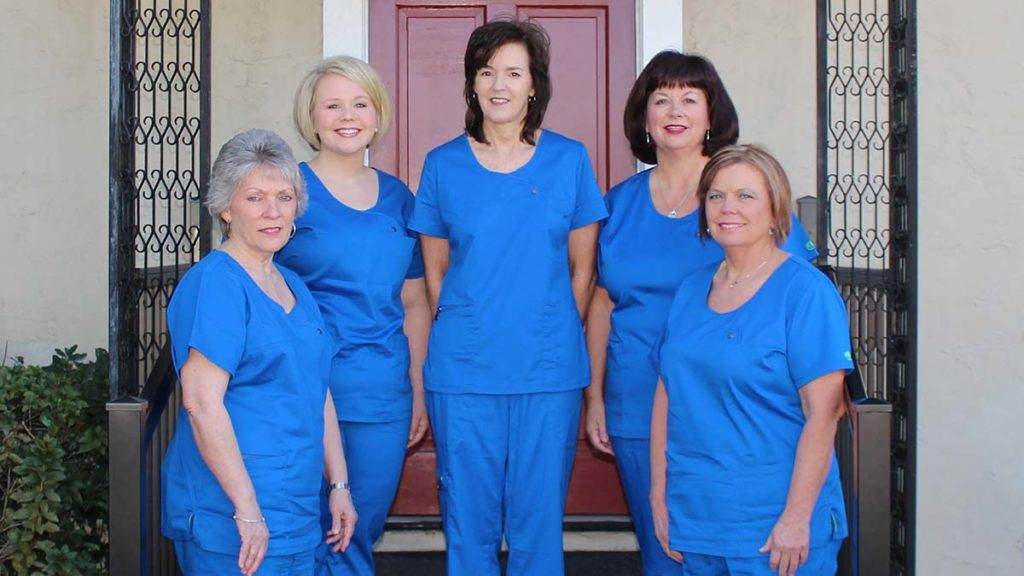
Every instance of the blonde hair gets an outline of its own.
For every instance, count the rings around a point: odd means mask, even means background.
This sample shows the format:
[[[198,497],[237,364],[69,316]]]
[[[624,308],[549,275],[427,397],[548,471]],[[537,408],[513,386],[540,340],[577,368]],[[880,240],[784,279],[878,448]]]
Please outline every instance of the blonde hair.
[[[791,229],[791,190],[789,181],[784,169],[774,156],[761,146],[756,144],[738,144],[724,147],[712,155],[703,170],[697,191],[697,196],[700,202],[698,235],[705,240],[710,237],[706,209],[706,198],[712,183],[718,174],[725,168],[738,164],[746,164],[758,170],[763,176],[771,202],[773,218],[771,228],[776,244],[782,247]]]
[[[391,103],[382,80],[373,68],[362,60],[349,56],[335,56],[324,59],[303,78],[296,93],[294,108],[294,122],[299,133],[314,151],[320,151],[320,140],[313,126],[312,113],[319,81],[328,74],[336,74],[352,81],[366,92],[377,113],[378,128],[369,144],[371,146],[379,142],[386,132],[392,119]]]

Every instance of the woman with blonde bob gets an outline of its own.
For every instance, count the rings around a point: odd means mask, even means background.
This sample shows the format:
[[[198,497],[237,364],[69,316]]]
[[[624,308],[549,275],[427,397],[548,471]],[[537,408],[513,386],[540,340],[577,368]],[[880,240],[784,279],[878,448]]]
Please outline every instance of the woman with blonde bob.
[[[766,150],[751,144],[724,147],[709,159],[698,185],[701,239],[714,239],[724,250],[725,259],[697,269],[682,282],[669,311],[667,326],[651,357],[659,373],[651,426],[651,504],[657,537],[667,555],[684,565],[681,574],[834,575],[838,549],[847,533],[844,503],[833,448],[837,422],[844,409],[844,373],[852,368],[848,323],[844,302],[829,279],[809,263],[780,249],[790,231],[790,187],[783,168]]]
[[[391,119],[391,106],[383,82],[368,64],[354,57],[342,56],[325,59],[305,76],[296,94],[294,116],[297,129],[316,155],[311,161],[299,165],[309,193],[309,210],[297,220],[296,235],[276,259],[301,275],[319,305],[335,345],[329,379],[352,483],[327,486],[327,491],[349,490],[361,517],[349,548],[342,554],[320,547],[317,574],[373,575],[373,543],[380,537],[400,479],[406,448],[421,440],[427,428],[421,373],[430,319],[427,309],[418,237],[406,227],[415,200],[410,190],[395,177],[364,165],[365,150],[383,138]],[[326,507],[323,518],[325,530],[328,520]]]

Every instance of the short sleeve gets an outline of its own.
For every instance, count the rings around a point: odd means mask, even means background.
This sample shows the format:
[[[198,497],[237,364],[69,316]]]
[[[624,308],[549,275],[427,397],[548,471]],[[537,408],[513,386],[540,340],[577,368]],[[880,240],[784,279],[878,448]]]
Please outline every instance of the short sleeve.
[[[423,278],[425,274],[425,270],[422,257],[421,246],[419,238],[417,237],[413,249],[412,258],[407,272],[405,277],[407,280],[412,279],[418,279]]]
[[[826,374],[839,370],[848,371],[852,369],[849,324],[844,303],[836,289],[827,278],[814,271],[815,276],[800,279],[808,285],[798,287],[799,293],[787,300],[787,323],[786,327],[787,349],[787,361],[792,381],[800,388]]]
[[[577,167],[577,173],[576,178],[577,186],[575,204],[571,225],[571,229],[576,229],[604,219],[608,217],[608,212],[589,158],[584,147],[580,145],[580,157]]]
[[[437,171],[437,163],[432,154],[428,154],[423,169],[412,215],[409,221],[409,229],[430,236],[441,238],[448,238],[449,234],[447,225],[444,221],[440,210]]]
[[[796,256],[808,261],[813,261],[820,255],[814,243],[808,236],[800,220],[793,213],[792,218],[792,223],[790,232],[783,247],[784,250]]]
[[[424,277],[424,267],[422,259],[421,248],[418,235],[415,231],[409,230],[409,234],[415,238],[415,242],[411,259],[410,264],[405,276],[406,279],[416,279]],[[415,204],[415,198],[409,190],[403,185],[402,187],[404,195],[402,207],[402,213],[403,221],[407,223],[410,222]]]
[[[233,376],[241,362],[245,346],[247,317],[247,297],[242,287],[235,278],[225,275],[216,274],[216,269],[205,268],[200,276],[191,278],[187,285],[184,280],[175,292],[168,309],[168,323],[176,370],[179,371],[187,360],[190,349],[196,349],[212,362]]]

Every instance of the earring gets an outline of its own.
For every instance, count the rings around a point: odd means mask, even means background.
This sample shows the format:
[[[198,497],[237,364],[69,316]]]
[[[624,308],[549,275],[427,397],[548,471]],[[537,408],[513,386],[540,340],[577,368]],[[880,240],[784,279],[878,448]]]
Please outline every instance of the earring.
[[[230,223],[229,221],[225,221],[221,221],[224,222],[223,231],[223,235],[224,239],[226,239],[230,238],[230,232],[231,228]]]
[[[710,140],[710,129],[711,128],[707,129],[705,135],[705,139],[704,137],[705,142],[709,142]]]
[[[770,228],[768,233],[769,233],[770,236],[774,236],[775,235],[775,231],[774,228]]]
[[[474,91],[472,94],[471,92],[470,99],[472,100],[476,100],[478,96],[477,95]]]
[[[297,227],[295,223],[293,223],[291,231],[289,238],[290,239],[294,237],[297,231]]]
[[[645,131],[646,144],[650,144],[651,143],[651,139],[649,131],[647,131],[646,133]]]
[[[536,104],[537,100],[536,96],[531,94],[528,98],[528,105],[532,105]]]

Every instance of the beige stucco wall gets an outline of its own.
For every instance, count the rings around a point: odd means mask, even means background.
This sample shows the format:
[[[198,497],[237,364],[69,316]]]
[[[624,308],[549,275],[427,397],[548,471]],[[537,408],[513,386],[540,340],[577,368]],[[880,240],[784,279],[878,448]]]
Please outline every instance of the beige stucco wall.
[[[28,362],[48,362],[52,349],[77,344],[87,350],[107,346],[108,179],[108,28],[109,2],[102,0],[7,2],[0,4],[0,36],[11,49],[0,51],[0,127],[0,154],[5,159],[0,168],[0,272],[0,357],[24,356]],[[290,122],[292,95],[301,76],[321,56],[322,1],[217,0],[213,13],[213,145],[215,150],[234,133],[253,126],[274,129],[289,140],[300,159],[309,155]]]
[[[762,143],[779,157],[791,180],[794,198],[816,194],[816,123],[817,119],[815,2],[801,1],[752,2],[744,0],[683,0],[684,50],[700,53],[709,58],[717,68],[740,116],[740,141]]]
[[[53,349],[77,344],[87,351],[107,345],[107,215],[108,21],[109,1],[83,0],[74,2],[0,2],[0,35],[5,47],[0,53],[0,156],[0,312],[0,357],[24,356],[28,362],[48,362]]]
[[[918,528],[918,574],[931,576],[1024,575],[1024,352],[1024,224],[1024,195],[1020,190],[1024,177],[1024,115],[1020,96],[1024,91],[1024,45],[1017,30],[1024,19],[1024,5],[1019,2],[964,2],[960,0],[932,0],[918,3],[919,88],[920,262],[919,324]]]
[[[309,149],[293,127],[292,112],[293,96],[300,80],[322,56],[322,0],[218,0],[214,4],[213,24],[212,141],[214,152],[235,133],[250,128],[264,128],[273,130],[285,138],[292,146],[299,160],[309,158]]]

